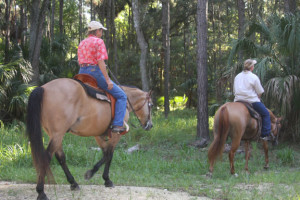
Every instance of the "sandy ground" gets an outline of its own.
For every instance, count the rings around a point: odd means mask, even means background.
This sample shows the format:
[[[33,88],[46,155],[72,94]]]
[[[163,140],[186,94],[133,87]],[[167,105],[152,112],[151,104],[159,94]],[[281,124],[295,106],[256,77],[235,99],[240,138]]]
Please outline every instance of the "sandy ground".
[[[162,189],[142,187],[120,186],[116,186],[113,188],[105,188],[104,186],[96,185],[80,185],[80,191],[71,191],[69,185],[45,185],[45,192],[50,200],[207,200],[210,198],[202,197],[197,197],[191,196],[187,193],[183,192],[172,192],[167,190]],[[36,184],[19,184],[11,182],[0,182],[0,200],[33,200],[37,198],[37,194],[35,190]]]

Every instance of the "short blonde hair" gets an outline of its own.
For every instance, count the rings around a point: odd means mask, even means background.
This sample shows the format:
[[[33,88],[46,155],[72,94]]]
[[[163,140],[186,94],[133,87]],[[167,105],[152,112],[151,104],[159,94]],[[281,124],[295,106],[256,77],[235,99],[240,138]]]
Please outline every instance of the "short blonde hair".
[[[249,71],[253,65],[254,66],[257,62],[257,61],[252,59],[248,59],[244,61],[244,69],[245,71]]]

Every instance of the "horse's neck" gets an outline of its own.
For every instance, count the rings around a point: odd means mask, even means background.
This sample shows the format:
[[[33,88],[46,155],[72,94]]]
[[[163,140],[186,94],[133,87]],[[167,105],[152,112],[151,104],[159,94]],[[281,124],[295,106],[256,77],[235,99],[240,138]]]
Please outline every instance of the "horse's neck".
[[[131,104],[135,105],[138,101],[144,97],[144,92],[141,90],[137,88],[124,87],[123,85],[123,88]]]

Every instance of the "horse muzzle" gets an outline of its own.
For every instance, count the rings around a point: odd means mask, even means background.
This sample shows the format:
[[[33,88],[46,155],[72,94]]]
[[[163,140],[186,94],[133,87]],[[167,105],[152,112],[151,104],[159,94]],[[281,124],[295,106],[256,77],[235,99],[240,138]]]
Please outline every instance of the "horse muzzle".
[[[151,121],[150,119],[149,121],[147,121],[146,125],[142,128],[145,128],[143,129],[149,131],[153,126],[152,122]]]

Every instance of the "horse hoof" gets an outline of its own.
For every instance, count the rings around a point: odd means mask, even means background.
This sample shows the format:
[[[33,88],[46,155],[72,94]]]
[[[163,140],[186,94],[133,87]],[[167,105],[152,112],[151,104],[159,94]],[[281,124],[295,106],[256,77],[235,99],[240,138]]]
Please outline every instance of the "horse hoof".
[[[43,194],[39,194],[37,198],[37,200],[49,200],[46,195],[45,193],[41,193]]]
[[[264,166],[264,169],[268,170],[269,168],[269,166]]]
[[[70,187],[72,191],[76,191],[80,190],[80,188],[78,184],[76,183],[77,184],[72,184]]]
[[[234,177],[236,177],[240,176],[236,173],[232,175],[236,176]]]
[[[113,182],[109,180],[110,181],[105,181],[105,187],[109,187],[113,188],[114,186]]]
[[[85,180],[88,180],[92,178],[93,176],[93,174],[91,170],[88,170],[85,174],[84,176]]]
[[[210,172],[209,171],[206,175],[207,178],[212,178],[212,173]]]

